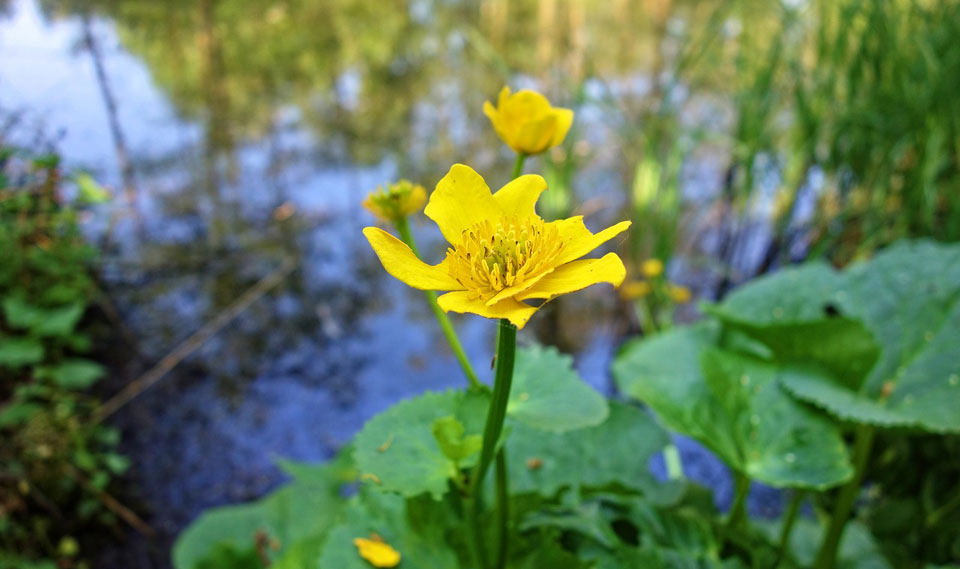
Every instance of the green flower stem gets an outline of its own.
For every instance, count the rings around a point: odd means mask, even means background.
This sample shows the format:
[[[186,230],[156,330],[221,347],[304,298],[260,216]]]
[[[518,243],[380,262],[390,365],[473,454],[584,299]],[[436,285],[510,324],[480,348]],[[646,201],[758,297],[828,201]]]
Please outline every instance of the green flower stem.
[[[495,467],[496,495],[496,515],[498,532],[497,547],[494,567],[501,568],[505,566],[507,550],[508,534],[507,529],[509,518],[507,463],[504,448],[501,447],[497,454]]]
[[[524,164],[526,160],[527,156],[526,154],[518,153],[514,165],[513,173],[511,179],[511,180],[515,179],[521,175],[523,170]]]
[[[479,504],[483,480],[492,460],[502,432],[513,374],[515,357],[517,328],[506,319],[501,319],[498,326],[495,377],[492,399],[487,414],[480,457],[470,481],[470,497]],[[499,554],[500,549],[506,550],[506,513],[507,479],[504,459],[502,476],[497,475],[497,494],[499,503],[502,495],[503,506],[498,514],[498,534],[501,538],[498,544],[497,569],[503,568],[504,557]],[[476,517],[478,513],[476,508],[473,512],[474,518],[472,523],[478,526],[479,522]]]
[[[437,320],[454,354],[469,382],[471,389],[482,390],[489,389],[480,382],[468,359],[452,324],[445,312],[440,308],[437,299],[437,294],[433,291],[424,291],[427,301]],[[419,252],[410,230],[408,221],[405,216],[394,220],[394,224],[403,242],[407,244],[419,258]]]
[[[464,511],[464,516],[467,521],[469,534],[468,545],[476,569],[486,569],[488,565],[486,551],[483,547],[483,538],[479,523],[478,501],[471,495],[469,494],[463,497]]]
[[[836,563],[836,559],[843,533],[857,497],[859,493],[874,439],[875,431],[873,425],[859,425],[856,430],[854,444],[854,459],[855,473],[853,479],[841,488],[826,534],[822,542],[814,564],[814,569],[833,569]]]
[[[726,523],[728,528],[735,528],[739,526],[745,518],[747,497],[749,492],[750,480],[747,476],[737,471],[734,474],[735,492],[734,501],[731,507]]]
[[[789,546],[789,539],[801,506],[807,494],[803,490],[795,489],[792,494],[783,522],[779,542],[776,560],[773,566],[776,569],[780,566],[786,557]]]

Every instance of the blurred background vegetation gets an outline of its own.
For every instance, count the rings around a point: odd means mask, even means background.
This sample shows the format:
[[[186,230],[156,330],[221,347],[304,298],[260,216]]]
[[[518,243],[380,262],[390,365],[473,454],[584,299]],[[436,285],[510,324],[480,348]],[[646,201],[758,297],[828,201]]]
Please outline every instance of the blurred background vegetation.
[[[166,563],[165,543],[204,506],[260,495],[281,476],[268,464],[252,467],[238,489],[226,483],[254,451],[267,464],[270,452],[322,459],[373,412],[404,394],[355,373],[393,344],[381,327],[405,321],[416,302],[391,288],[390,311],[368,297],[390,286],[379,274],[360,238],[362,194],[377,184],[400,176],[432,185],[453,161],[468,162],[491,179],[505,180],[511,163],[479,109],[505,85],[536,88],[578,114],[568,142],[527,165],[548,179],[544,216],[586,215],[597,224],[627,214],[635,224],[621,245],[634,284],[621,299],[592,297],[557,304],[534,331],[541,341],[604,361],[625,332],[652,332],[695,314],[690,298],[719,298],[734,285],[793,261],[818,256],[843,266],[905,236],[960,239],[960,2],[953,0],[615,0],[599,4],[582,0],[298,0],[258,2],[247,0],[7,0],[0,3],[0,38],[7,62],[0,66],[0,146],[4,168],[0,194],[0,433],[0,567],[24,565],[5,560],[7,552],[57,561],[60,567],[87,566],[98,554],[97,523],[113,526],[129,502],[157,527],[140,527],[124,550]],[[284,424],[280,439],[259,439],[256,421],[237,429],[229,457],[213,461],[220,439],[188,443],[226,411],[212,411],[205,388],[234,397],[228,412],[241,414],[256,382],[272,390],[277,368],[330,395],[342,413],[311,442],[291,441],[306,411],[267,407],[261,420]],[[102,426],[94,409],[213,318],[284,258],[295,261],[297,274],[243,315],[237,328],[195,354],[164,388]],[[453,361],[427,365],[420,345],[406,348],[410,384],[444,385]],[[328,362],[351,337],[371,348],[355,348],[355,367],[286,365],[287,360]],[[477,361],[489,358],[478,331],[468,332]],[[420,315],[422,344],[435,345],[427,315]],[[666,272],[644,273],[643,262],[661,260]],[[117,348],[119,335],[134,337],[133,347]],[[104,202],[96,177],[115,197]],[[113,480],[129,468],[127,487]],[[24,25],[35,18],[32,44]]]

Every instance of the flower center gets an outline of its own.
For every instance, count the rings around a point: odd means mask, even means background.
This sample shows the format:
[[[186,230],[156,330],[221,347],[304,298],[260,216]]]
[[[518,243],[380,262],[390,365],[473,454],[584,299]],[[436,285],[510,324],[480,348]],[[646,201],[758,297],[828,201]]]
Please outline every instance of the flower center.
[[[453,261],[450,265],[450,275],[477,297],[487,300],[506,288],[522,284],[526,281],[541,274],[551,267],[561,248],[562,243],[556,228],[548,225],[539,217],[521,219],[516,216],[502,217],[499,221],[485,220],[464,231],[460,243],[448,249],[447,256]]]

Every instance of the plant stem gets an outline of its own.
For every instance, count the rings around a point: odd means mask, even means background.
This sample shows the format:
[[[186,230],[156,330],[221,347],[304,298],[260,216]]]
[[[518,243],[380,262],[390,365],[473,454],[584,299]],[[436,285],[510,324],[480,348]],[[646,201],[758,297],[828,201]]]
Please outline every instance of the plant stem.
[[[496,516],[498,527],[497,547],[494,567],[501,568],[505,566],[508,535],[507,528],[509,517],[507,464],[506,460],[505,449],[501,447],[497,454],[495,467],[496,507]]]
[[[834,511],[814,564],[814,569],[834,569],[841,539],[855,501],[859,493],[874,438],[875,430],[872,425],[859,425],[856,430],[854,445],[854,459],[855,473],[853,479],[841,488]]]
[[[781,530],[776,560],[772,569],[777,569],[781,564],[786,556],[789,546],[789,540],[795,521],[805,497],[805,492],[796,488],[793,493],[786,512]]]
[[[746,505],[750,484],[750,478],[736,470],[734,473],[734,480],[735,490],[734,501],[729,512],[726,524],[727,528],[734,528],[739,526],[742,522],[745,516],[746,510]]]
[[[673,480],[679,480],[685,477],[682,460],[678,447],[671,441],[663,450],[664,460],[668,479]]]
[[[501,319],[498,326],[495,377],[493,393],[486,420],[480,457],[470,481],[470,495],[474,502],[479,503],[483,480],[492,460],[502,431],[513,374],[516,346],[516,327],[506,319]],[[503,537],[497,547],[506,549],[505,507],[498,518],[498,535]],[[506,474],[504,461],[503,477],[497,476],[497,489],[498,499],[501,494],[506,495]],[[503,559],[498,556],[496,569],[502,569]],[[472,513],[475,518],[472,523],[478,526],[477,513],[475,508]],[[483,550],[482,542],[478,547]]]
[[[523,170],[524,164],[527,157],[526,154],[518,153],[514,165],[514,167],[511,179],[515,179],[521,175]]]
[[[487,564],[486,551],[483,547],[483,541],[482,534],[479,523],[479,514],[478,510],[479,506],[476,499],[472,495],[468,494],[463,498],[464,510],[464,515],[467,521],[469,534],[468,545],[476,569],[487,569]]]
[[[468,380],[471,389],[484,390],[489,389],[480,382],[468,359],[452,324],[445,312],[440,308],[437,299],[437,294],[433,291],[424,291],[425,297],[438,322],[449,345]],[[419,257],[419,252],[410,230],[407,218],[403,217],[395,220],[394,224],[403,242],[407,244],[414,253]]]

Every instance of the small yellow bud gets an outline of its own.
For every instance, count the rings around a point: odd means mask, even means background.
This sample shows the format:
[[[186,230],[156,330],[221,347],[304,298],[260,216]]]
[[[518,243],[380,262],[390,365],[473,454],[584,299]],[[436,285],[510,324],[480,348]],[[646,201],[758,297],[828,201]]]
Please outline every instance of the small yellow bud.
[[[373,566],[380,568],[390,568],[395,567],[401,562],[401,554],[385,542],[380,537],[375,534],[371,534],[372,539],[360,538],[356,538],[352,541],[357,548],[359,555]]]
[[[646,278],[656,278],[663,274],[664,269],[664,265],[662,261],[656,258],[652,258],[643,262],[641,266],[641,271]]]
[[[625,300],[633,300],[647,296],[652,292],[652,288],[649,282],[645,281],[630,281],[623,284],[619,290],[620,296]]]
[[[669,283],[667,289],[668,294],[674,303],[683,304],[689,302],[692,298],[692,293],[688,287],[671,283]]]
[[[362,205],[377,217],[385,221],[393,221],[404,218],[423,209],[427,199],[427,193],[423,186],[411,182],[407,180],[401,180],[394,183],[388,184],[386,190],[381,186],[369,194]]]
[[[517,153],[527,155],[538,154],[563,142],[573,122],[574,115],[573,110],[553,107],[547,98],[541,94],[530,90],[522,90],[512,94],[509,87],[504,87],[499,94],[496,106],[488,101],[484,103],[483,109],[501,140]]]

